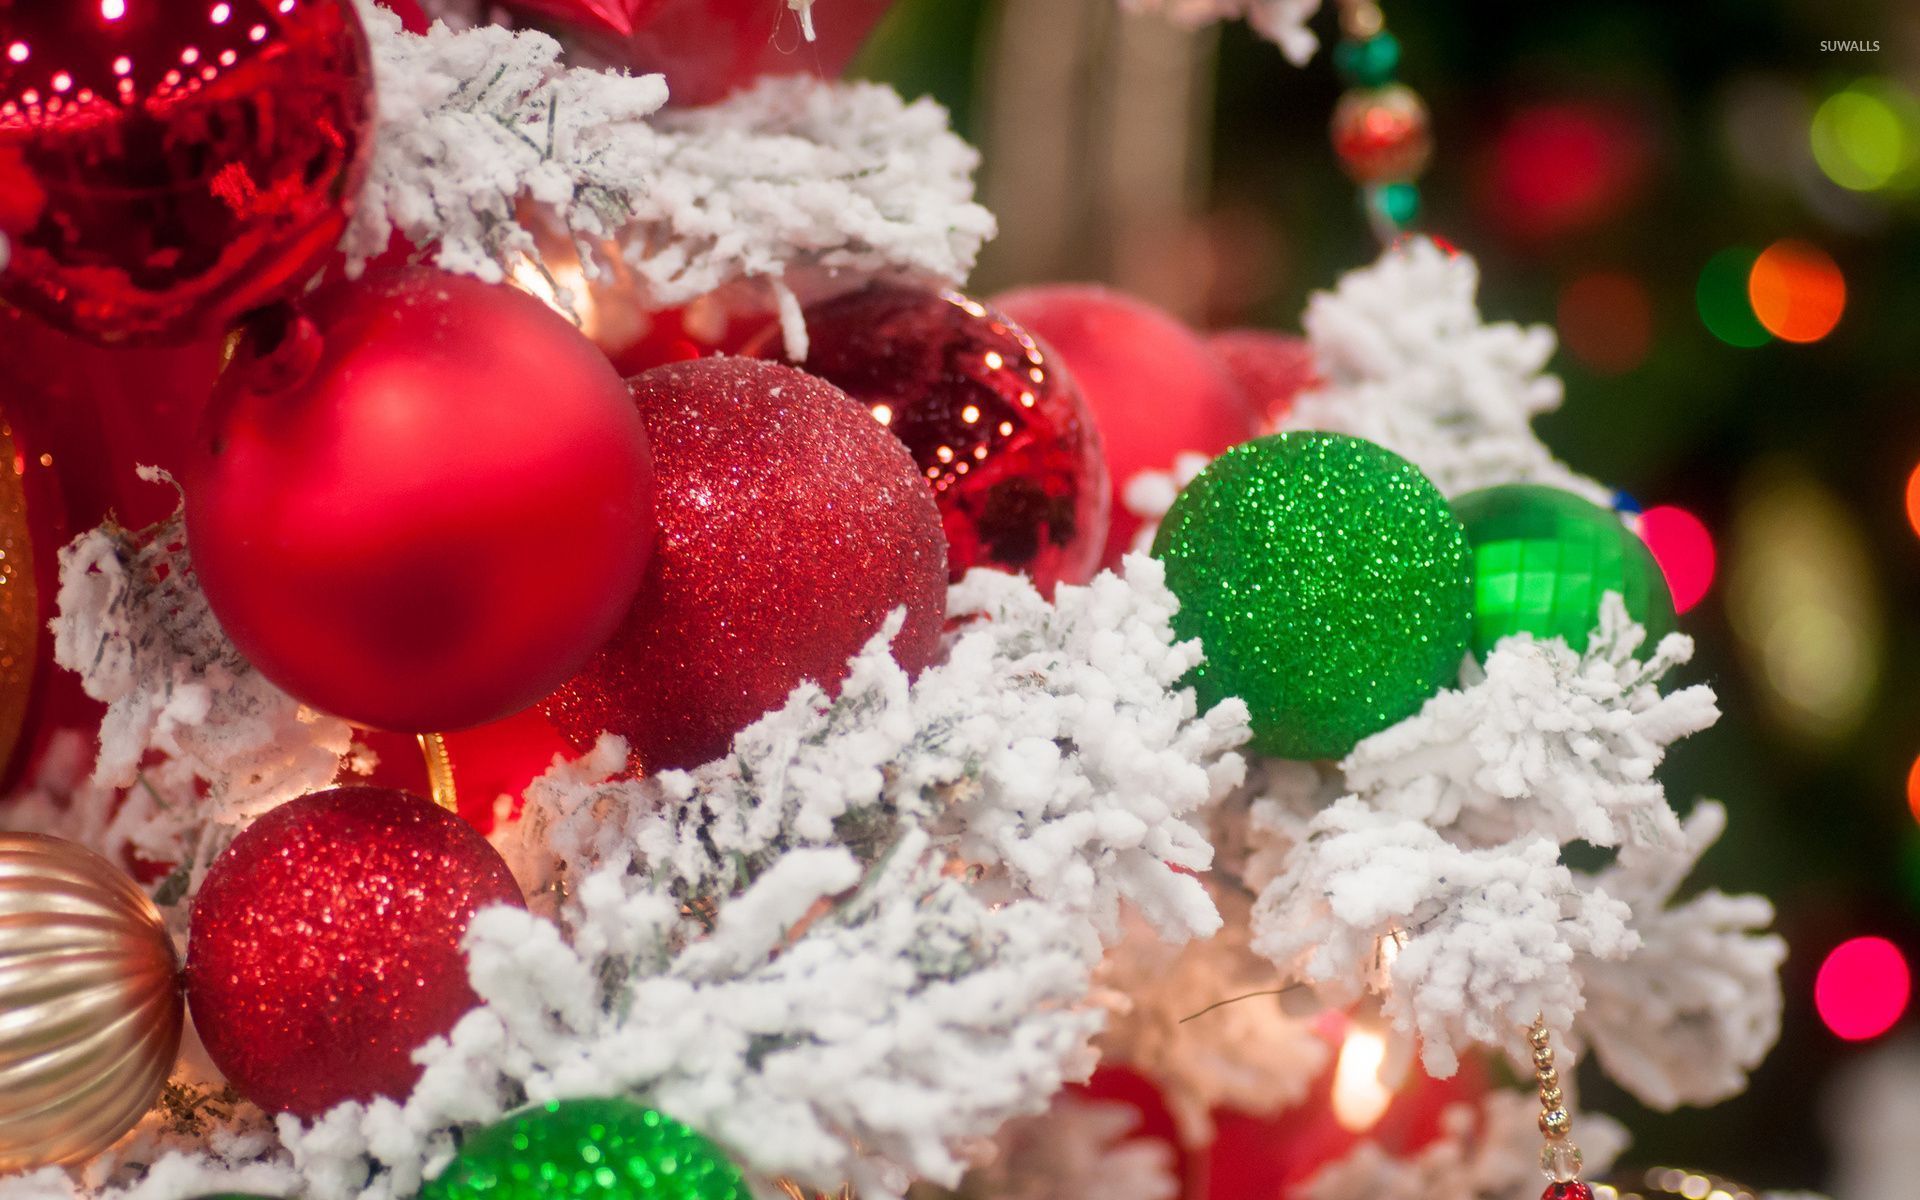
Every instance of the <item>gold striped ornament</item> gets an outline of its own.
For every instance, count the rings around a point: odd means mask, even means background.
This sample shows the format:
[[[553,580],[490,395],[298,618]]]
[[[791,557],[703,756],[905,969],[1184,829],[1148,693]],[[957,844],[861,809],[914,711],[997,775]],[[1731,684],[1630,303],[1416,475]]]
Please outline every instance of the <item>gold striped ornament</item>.
[[[74,842],[39,835],[0,833],[0,1173],[83,1160],[112,1145],[149,1111],[175,1063],[185,1010],[177,958],[156,906],[131,878],[96,853]]]

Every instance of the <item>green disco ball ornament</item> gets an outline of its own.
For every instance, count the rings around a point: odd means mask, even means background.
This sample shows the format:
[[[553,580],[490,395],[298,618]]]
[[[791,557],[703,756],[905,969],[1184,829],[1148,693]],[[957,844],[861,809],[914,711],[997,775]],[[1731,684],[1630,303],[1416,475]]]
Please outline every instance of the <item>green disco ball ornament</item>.
[[[1466,652],[1471,603],[1466,538],[1440,492],[1408,461],[1371,442],[1330,433],[1284,433],[1228,449],[1186,487],[1162,523],[1153,549],[1181,606],[1172,623],[1181,638],[1201,638],[1206,658],[1189,679],[1205,707],[1237,695],[1249,705],[1257,751],[1295,759],[1338,758],[1362,738],[1411,715],[1457,674]]]
[[[1620,592],[1629,614],[1649,631],[1645,651],[1676,626],[1670,590],[1651,551],[1614,513],[1571,493],[1542,485],[1514,484],[1483,489],[1457,497],[1452,504],[1471,545],[1475,585],[1472,649],[1482,661],[1501,637],[1523,632],[1542,638],[1559,636],[1575,651],[1584,651],[1597,621],[1604,593]]]
[[[752,1196],[739,1171],[703,1136],[657,1111],[624,1099],[582,1099],[551,1102],[515,1115],[470,1137],[444,1172],[421,1189],[420,1200],[748,1200]]]

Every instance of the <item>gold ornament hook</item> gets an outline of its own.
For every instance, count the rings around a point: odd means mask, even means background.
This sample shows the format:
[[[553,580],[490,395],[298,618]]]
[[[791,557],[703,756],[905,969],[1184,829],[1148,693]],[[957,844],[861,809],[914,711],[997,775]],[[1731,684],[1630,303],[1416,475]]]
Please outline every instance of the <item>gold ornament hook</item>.
[[[417,735],[426,765],[432,800],[440,807],[457,815],[459,811],[453,771],[449,752],[441,734],[431,732]]]

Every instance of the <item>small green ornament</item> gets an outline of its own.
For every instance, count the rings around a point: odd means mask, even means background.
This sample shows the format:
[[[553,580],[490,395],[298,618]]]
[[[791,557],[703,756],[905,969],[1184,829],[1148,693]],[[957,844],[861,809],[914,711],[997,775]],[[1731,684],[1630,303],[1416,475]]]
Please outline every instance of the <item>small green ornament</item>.
[[[1417,185],[1407,181],[1368,185],[1362,192],[1364,203],[1372,215],[1397,229],[1406,227],[1417,218],[1420,206],[1420,193]]]
[[[1443,496],[1411,463],[1370,442],[1331,433],[1285,433],[1235,446],[1207,467],[1177,498],[1160,529],[1153,548],[1181,605],[1172,625],[1181,638],[1200,637],[1207,660],[1189,678],[1204,706],[1239,695],[1250,707],[1256,750],[1295,759],[1336,758],[1346,754],[1358,740],[1412,714],[1458,671],[1466,652],[1471,604],[1466,541]]]
[[[1475,584],[1473,649],[1482,661],[1500,638],[1523,631],[1538,637],[1561,637],[1575,651],[1584,651],[1598,619],[1602,596],[1609,591],[1621,593],[1628,613],[1648,630],[1647,650],[1675,626],[1675,611],[1663,574],[1648,548],[1614,513],[1567,491],[1541,485],[1513,484],[1483,489],[1457,497],[1452,504],[1472,547]]]
[[[421,1189],[420,1200],[748,1200],[751,1194],[738,1170],[703,1136],[657,1111],[623,1099],[582,1099],[552,1102],[519,1113],[470,1137],[444,1172]]]
[[[1352,86],[1377,87],[1393,81],[1401,56],[1400,43],[1391,32],[1383,31],[1363,40],[1343,40],[1336,46],[1333,57],[1336,69],[1344,80]]]

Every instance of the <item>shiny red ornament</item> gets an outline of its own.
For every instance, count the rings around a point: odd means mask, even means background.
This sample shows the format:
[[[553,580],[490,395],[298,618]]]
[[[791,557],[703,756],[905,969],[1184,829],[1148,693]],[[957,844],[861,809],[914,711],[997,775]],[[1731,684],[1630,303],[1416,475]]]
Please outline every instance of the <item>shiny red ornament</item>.
[[[1265,330],[1237,329],[1214,334],[1207,339],[1208,346],[1237,385],[1261,433],[1272,430],[1291,412],[1296,396],[1323,385],[1310,343],[1299,337]]]
[[[422,1072],[410,1054],[428,1039],[445,1033],[478,1001],[469,985],[461,942],[475,913],[494,905],[526,906],[519,888],[499,854],[471,826],[420,797],[378,788],[346,787],[307,795],[273,810],[241,834],[213,863],[192,908],[186,975],[191,1019],[212,1060],[241,1094],[267,1110],[311,1118],[344,1101],[406,1096]]]
[[[502,794],[511,798],[504,819],[516,819],[528,784],[551,767],[556,756],[572,757],[572,748],[538,709],[528,709],[494,722],[440,735],[448,756],[460,816],[482,833],[490,833],[498,824],[496,802]],[[372,772],[357,782],[422,795],[431,795],[431,781],[418,735],[361,729],[354,739],[378,757]]]
[[[1557,1181],[1549,1184],[1542,1195],[1542,1200],[1595,1200],[1594,1193],[1589,1185],[1581,1181]]]
[[[1171,469],[1178,454],[1189,450],[1211,456],[1258,433],[1245,399],[1202,338],[1171,315],[1138,299],[1093,285],[1060,284],[1021,289],[1001,295],[991,303],[1054,350],[1078,384],[1100,430],[1113,491],[1110,529],[1101,563],[1114,567],[1131,547],[1140,522],[1121,502],[1128,483],[1142,471]]]
[[[349,0],[76,0],[68,3],[13,3],[0,8],[0,197],[0,232],[10,240],[11,259],[0,273],[0,298],[95,340],[183,341],[220,334],[239,314],[295,291],[310,278],[340,238],[361,179],[372,110],[372,77],[365,36]]]
[[[1427,108],[1416,92],[1400,84],[1389,84],[1382,87],[1357,89],[1344,94],[1337,103],[1331,120],[1331,137],[1334,149],[1348,175],[1362,184],[1414,180],[1425,168],[1433,150]]]
[[[907,612],[892,653],[911,672],[934,660],[944,619],[947,574],[939,511],[906,450],[861,406],[834,386],[792,368],[753,359],[716,357],[658,367],[628,382],[654,445],[658,472],[660,540],[643,586],[620,630],[584,670],[543,706],[574,745],[588,747],[604,729],[624,736],[647,771],[694,766],[722,755],[736,732],[784,703],[794,686],[809,679],[835,691],[848,663],[897,607]]]
[[[646,435],[621,382],[598,349],[562,318],[517,290],[418,266],[324,289],[283,321],[256,321],[220,386],[186,477],[186,520],[193,561],[214,613],[238,648],[273,681],[304,702],[367,726],[416,731],[454,729],[494,720],[534,703],[573,674],[618,626],[639,587],[653,538],[653,470]]]
[[[675,106],[710,104],[763,75],[810,74],[829,78],[842,72],[894,0],[828,0],[813,7],[814,39],[806,40],[801,17],[783,0],[506,0],[509,7],[571,27],[600,53],[638,73],[663,72]]]
[[[1032,336],[1003,316],[957,293],[875,284],[806,309],[809,351],[803,368],[848,392],[906,445],[933,490],[944,521],[950,574],[956,580],[975,566],[1026,574],[1050,597],[1057,583],[1083,584],[1097,571],[1109,524],[1110,487],[1098,432],[1074,381]],[[777,335],[760,353],[778,353]]]

